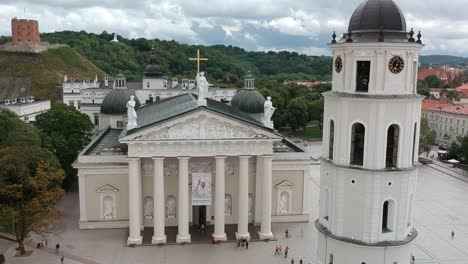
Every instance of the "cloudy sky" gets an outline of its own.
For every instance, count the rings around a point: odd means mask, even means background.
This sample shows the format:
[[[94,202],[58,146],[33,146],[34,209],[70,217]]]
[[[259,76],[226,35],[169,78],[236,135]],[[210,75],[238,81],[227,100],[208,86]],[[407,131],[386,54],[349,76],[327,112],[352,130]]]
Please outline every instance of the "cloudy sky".
[[[38,19],[40,23],[40,32],[48,32],[70,30],[100,33],[105,30],[130,38],[144,37],[178,41],[183,43],[208,45],[217,44],[235,45],[250,50],[290,50],[313,55],[329,55],[326,43],[330,41],[332,32],[342,33],[346,31],[350,16],[361,0],[0,0],[0,35],[10,35],[10,21],[13,17]],[[466,13],[468,6],[468,0],[395,0],[406,15],[408,30],[411,26],[422,32],[425,45],[424,54],[443,54],[468,56],[468,17]]]

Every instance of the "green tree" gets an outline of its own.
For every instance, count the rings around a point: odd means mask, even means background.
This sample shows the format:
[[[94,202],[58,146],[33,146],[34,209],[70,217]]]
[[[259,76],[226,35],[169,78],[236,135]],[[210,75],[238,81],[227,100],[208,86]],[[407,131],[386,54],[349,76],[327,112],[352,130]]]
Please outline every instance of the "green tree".
[[[431,150],[431,146],[435,144],[436,136],[436,132],[432,131],[426,118],[422,118],[421,120],[420,131],[419,154],[421,154],[425,152],[429,152]]]
[[[430,75],[424,79],[424,82],[427,84],[428,88],[442,88],[444,87],[444,83],[438,77],[434,75]]]
[[[16,114],[6,109],[2,109],[0,112],[0,149],[7,146],[30,145],[41,145],[41,139],[38,131],[19,119]]]
[[[69,187],[73,184],[76,171],[72,166],[72,164],[77,157],[81,149],[89,143],[91,138],[91,132],[94,127],[88,116],[71,107],[61,103],[55,103],[50,110],[36,117],[36,126],[45,136],[46,145],[57,157],[65,173],[66,177],[64,183],[64,187]]]
[[[0,217],[3,221],[14,224],[14,234],[18,243],[21,255],[25,255],[24,241],[32,231],[41,234],[51,229],[51,218],[57,215],[56,204],[63,196],[63,191],[61,188],[63,177],[63,172],[51,153],[41,147],[32,145],[33,146],[19,146],[7,147],[0,150],[0,193]]]
[[[455,91],[450,91],[447,93],[447,97],[452,99],[456,101],[459,101],[460,99],[460,95]]]
[[[293,131],[296,131],[297,129],[306,127],[308,119],[308,109],[309,107],[307,101],[304,97],[300,97],[292,100],[288,103],[287,110],[288,117],[289,123]]]
[[[430,90],[429,88],[421,87],[422,88],[418,88],[417,91],[418,94],[425,96],[428,98],[430,98],[431,97]]]

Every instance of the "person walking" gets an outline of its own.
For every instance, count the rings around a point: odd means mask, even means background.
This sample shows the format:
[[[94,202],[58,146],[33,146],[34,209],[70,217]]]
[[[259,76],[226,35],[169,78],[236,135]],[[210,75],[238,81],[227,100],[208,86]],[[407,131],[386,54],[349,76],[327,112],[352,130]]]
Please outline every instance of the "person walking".
[[[302,258],[301,260],[300,258],[299,264],[303,264]]]
[[[249,247],[249,243],[250,242],[246,241],[246,249],[250,248]]]
[[[294,258],[291,259],[291,264],[294,264]]]
[[[275,248],[275,256],[279,255],[279,250],[277,245]]]
[[[285,237],[288,238],[289,238],[289,232],[287,228],[285,232]]]
[[[285,257],[286,259],[289,251],[289,247],[287,246],[286,246],[285,251]]]
[[[451,234],[451,238],[454,239],[454,235],[455,235],[454,231],[452,230]]]
[[[58,242],[56,245],[56,253],[58,253],[60,248],[60,244]]]
[[[61,260],[61,264],[65,263],[64,262],[64,256],[62,254]]]

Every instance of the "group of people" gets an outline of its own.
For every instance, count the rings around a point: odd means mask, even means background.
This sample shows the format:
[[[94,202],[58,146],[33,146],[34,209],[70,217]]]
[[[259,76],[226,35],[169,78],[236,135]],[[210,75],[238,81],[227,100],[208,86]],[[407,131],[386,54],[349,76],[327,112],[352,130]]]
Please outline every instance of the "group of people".
[[[244,238],[240,238],[242,239],[238,239],[237,242],[237,246],[238,248],[240,247],[244,247],[244,245],[247,250],[249,247],[249,241],[246,239]]]

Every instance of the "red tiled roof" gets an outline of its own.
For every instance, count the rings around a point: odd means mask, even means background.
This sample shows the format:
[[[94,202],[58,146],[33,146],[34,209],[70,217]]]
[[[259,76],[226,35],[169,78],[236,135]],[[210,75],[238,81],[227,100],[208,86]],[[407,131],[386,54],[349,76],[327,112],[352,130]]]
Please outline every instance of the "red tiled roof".
[[[468,115],[468,107],[467,107],[460,105],[450,105],[452,106],[447,106],[439,108],[433,109],[430,110],[435,110],[443,112],[455,114]]]
[[[422,103],[422,110],[424,111],[428,111],[432,109],[447,107],[452,106],[452,104],[442,103],[436,100],[424,100]]]

